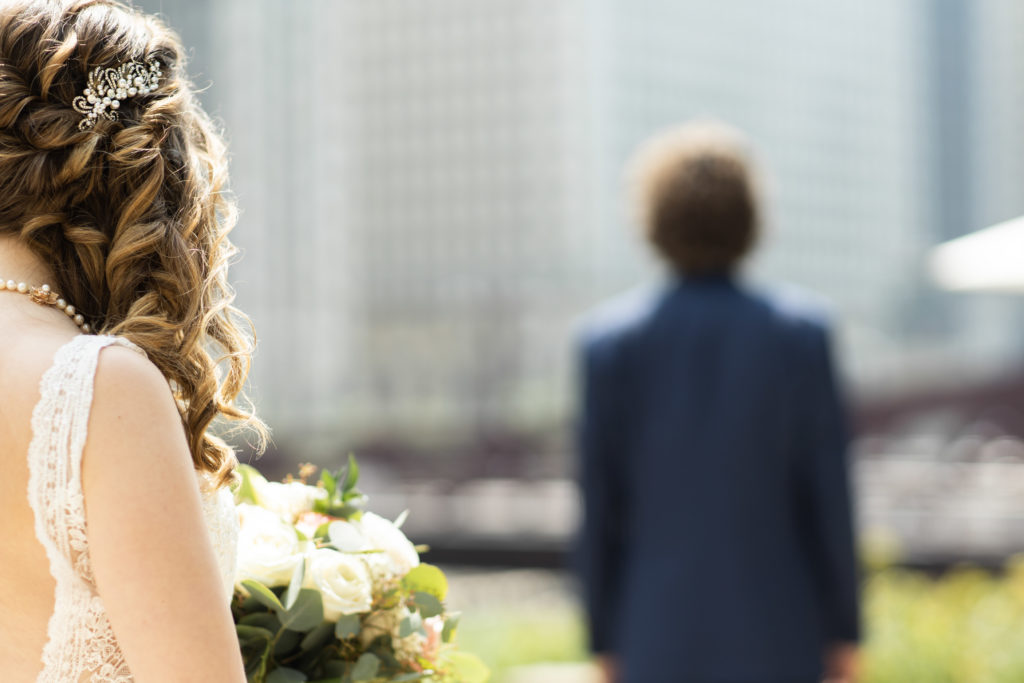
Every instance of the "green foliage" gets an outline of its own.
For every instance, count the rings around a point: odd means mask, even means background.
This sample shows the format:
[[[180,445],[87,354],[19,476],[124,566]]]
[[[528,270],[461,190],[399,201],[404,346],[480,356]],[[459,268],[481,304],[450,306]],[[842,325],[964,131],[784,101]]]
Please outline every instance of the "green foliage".
[[[321,623],[324,617],[322,598],[318,591],[311,589],[301,589],[292,606],[280,616],[283,629],[288,629],[302,633],[308,632]]]
[[[451,641],[454,637],[461,617],[461,613],[454,613],[449,615],[445,622],[442,632],[442,642],[447,643]]]
[[[254,626],[266,629],[272,633],[276,633],[281,627],[280,621],[275,614],[267,612],[259,612],[246,615],[239,620],[239,625],[247,625]]]
[[[334,632],[337,638],[344,639],[354,637],[361,631],[361,620],[359,615],[343,615],[337,621]]]
[[[421,591],[417,591],[413,595],[414,604],[422,617],[427,618],[438,616],[444,613],[444,607],[440,600],[433,594]]]
[[[358,659],[350,674],[351,680],[355,683],[363,681],[370,681],[376,677],[380,667],[381,661],[377,656],[371,653],[364,653]]]
[[[356,458],[350,454],[347,465],[334,474],[326,470],[322,471],[320,480],[328,494],[325,499],[317,501],[314,505],[314,511],[335,517],[347,519],[359,519],[368,501],[368,497],[358,489],[359,467]],[[318,529],[317,536],[321,535]]]
[[[249,591],[251,595],[255,600],[278,613],[284,612],[285,608],[276,594],[268,588],[256,581],[252,580],[244,580],[241,585]]]
[[[1010,683],[1024,680],[1024,563],[1017,560],[1009,563],[1002,577],[976,568],[962,567],[936,580],[912,571],[889,569],[874,574],[866,583],[864,609],[867,628],[863,683]]]
[[[323,622],[305,635],[300,643],[300,649],[304,652],[319,650],[329,642],[336,626],[328,622]]]
[[[587,659],[586,634],[582,616],[578,609],[569,604],[544,607],[500,603],[491,607],[480,607],[465,611],[457,619],[460,647],[477,654],[492,670],[495,680],[500,681],[503,673],[513,667],[544,662],[578,662]]]
[[[308,679],[302,672],[286,667],[282,667],[276,669],[267,676],[266,683],[305,683]]]
[[[328,497],[333,498],[335,494],[337,484],[334,476],[328,469],[322,470],[320,480],[328,494]]]
[[[1024,680],[1024,557],[1010,562],[1002,573],[964,566],[936,578],[917,571],[894,568],[883,569],[869,574],[864,585],[863,604],[865,626],[860,683],[1019,683]],[[500,682],[503,673],[513,667],[543,662],[583,661],[588,657],[582,615],[571,605],[538,609],[500,603],[490,608],[476,608],[461,617],[467,628],[460,630],[460,646],[479,654]],[[449,615],[447,624],[454,624],[457,618]]]
[[[240,464],[237,470],[239,477],[238,483],[235,486],[233,491],[236,503],[246,502],[252,504],[258,504],[255,481],[266,481],[256,468],[245,464]]]
[[[402,587],[410,593],[416,593],[420,592],[432,595],[439,601],[443,601],[447,597],[448,585],[446,577],[440,569],[432,565],[423,563],[412,569],[402,580]]]
[[[347,471],[345,475],[343,487],[342,490],[344,494],[355,490],[359,475],[359,467],[356,458],[350,453],[348,460]]]
[[[451,681],[459,683],[486,683],[490,677],[490,672],[487,666],[476,656],[465,652],[452,651],[446,655],[444,665],[448,677]]]
[[[418,632],[422,633],[423,629],[423,625],[422,616],[418,613],[414,612],[400,622],[399,637],[404,638]]]

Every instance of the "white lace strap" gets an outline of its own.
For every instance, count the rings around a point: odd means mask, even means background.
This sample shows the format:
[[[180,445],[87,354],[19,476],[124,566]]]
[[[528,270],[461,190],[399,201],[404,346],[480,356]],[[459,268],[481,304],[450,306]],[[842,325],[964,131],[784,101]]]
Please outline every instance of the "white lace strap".
[[[53,365],[45,372],[40,382],[40,398],[32,413],[32,438],[28,452],[29,475],[28,499],[34,514],[36,536],[46,549],[54,576],[71,568],[87,581],[92,579],[85,549],[85,522],[81,480],[81,458],[87,435],[87,425],[92,401],[94,378],[100,350],[111,345],[120,345],[142,352],[138,347],[124,339],[116,337],[79,335],[56,351]]]

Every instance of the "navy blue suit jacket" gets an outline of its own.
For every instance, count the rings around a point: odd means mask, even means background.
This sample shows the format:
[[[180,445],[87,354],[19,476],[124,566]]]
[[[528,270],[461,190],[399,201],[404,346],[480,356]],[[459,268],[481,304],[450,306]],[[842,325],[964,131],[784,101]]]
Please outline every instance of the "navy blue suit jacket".
[[[828,327],[823,316],[807,303],[755,293],[724,276],[675,281],[653,291],[630,295],[604,306],[587,321],[582,339],[580,454],[584,514],[578,556],[593,650],[617,656],[625,683],[734,683],[818,681],[826,644],[859,639],[858,589],[847,468],[847,434],[830,356]]]

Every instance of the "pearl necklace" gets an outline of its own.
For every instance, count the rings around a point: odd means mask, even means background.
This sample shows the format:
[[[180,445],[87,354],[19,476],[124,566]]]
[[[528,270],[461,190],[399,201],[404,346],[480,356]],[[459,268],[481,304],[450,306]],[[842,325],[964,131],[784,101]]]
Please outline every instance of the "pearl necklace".
[[[3,281],[0,277],[0,291],[5,289],[28,295],[32,300],[41,305],[52,306],[64,311],[83,332],[87,334],[91,332],[90,326],[85,322],[85,318],[81,313],[77,313],[75,307],[67,302],[52,290],[48,283],[37,287],[28,286],[25,282],[16,282],[12,280]]]

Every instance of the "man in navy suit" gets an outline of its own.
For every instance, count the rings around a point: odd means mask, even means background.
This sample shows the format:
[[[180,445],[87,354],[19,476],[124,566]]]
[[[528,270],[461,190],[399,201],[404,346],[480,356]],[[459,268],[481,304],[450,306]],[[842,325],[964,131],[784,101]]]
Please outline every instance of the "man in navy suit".
[[[859,634],[858,584],[847,468],[847,432],[830,352],[828,322],[806,296],[762,294],[740,283],[733,273],[756,239],[759,208],[744,141],[736,132],[718,124],[691,124],[655,138],[640,151],[634,163],[635,199],[647,238],[674,271],[669,283],[607,303],[588,319],[582,337],[580,456],[584,514],[578,557],[593,649],[609,681],[620,683],[804,683],[852,680]]]

